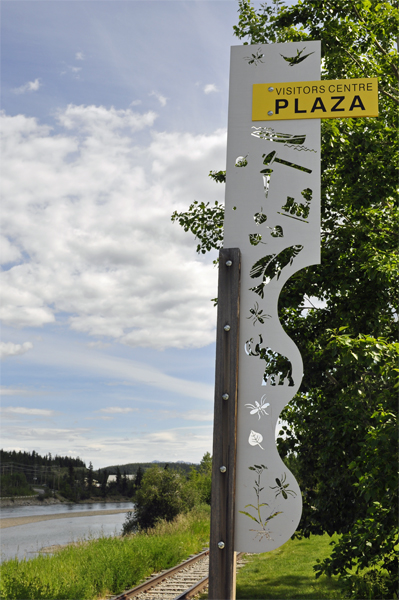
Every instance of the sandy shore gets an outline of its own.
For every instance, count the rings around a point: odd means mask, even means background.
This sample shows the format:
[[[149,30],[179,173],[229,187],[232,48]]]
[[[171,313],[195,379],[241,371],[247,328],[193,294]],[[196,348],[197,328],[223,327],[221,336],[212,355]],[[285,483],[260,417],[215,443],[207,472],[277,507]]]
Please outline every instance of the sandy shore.
[[[0,529],[24,525],[31,523],[56,519],[83,517],[95,516],[112,514],[127,513],[130,509],[109,509],[111,510],[88,511],[74,512],[70,512],[51,515],[30,516],[0,519]]]

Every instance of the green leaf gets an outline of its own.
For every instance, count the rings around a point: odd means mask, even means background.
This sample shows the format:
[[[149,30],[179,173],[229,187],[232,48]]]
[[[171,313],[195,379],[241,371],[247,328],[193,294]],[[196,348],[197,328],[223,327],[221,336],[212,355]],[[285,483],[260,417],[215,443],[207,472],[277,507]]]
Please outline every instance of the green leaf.
[[[259,524],[260,524],[258,520],[249,513],[245,511],[237,511],[240,513],[246,516],[247,516],[254,521]]]

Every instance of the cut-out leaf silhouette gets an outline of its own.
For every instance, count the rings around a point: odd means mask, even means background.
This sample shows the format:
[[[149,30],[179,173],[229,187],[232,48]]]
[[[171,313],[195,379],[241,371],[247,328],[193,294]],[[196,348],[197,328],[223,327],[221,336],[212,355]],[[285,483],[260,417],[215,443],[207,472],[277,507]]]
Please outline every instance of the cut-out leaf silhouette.
[[[260,225],[264,223],[267,219],[267,215],[263,213],[263,208],[261,208],[261,211],[254,214],[254,220],[257,225]]]
[[[279,225],[278,225],[273,228],[271,228],[271,236],[274,237],[284,237],[283,230],[283,228]]]
[[[246,511],[239,511],[240,513],[245,515],[246,516],[247,516],[254,521],[259,524],[260,524],[258,520],[256,518]]]
[[[262,235],[258,233],[253,233],[255,234],[249,234],[249,240],[251,245],[256,246],[260,243],[266,244],[264,243],[266,242],[262,242]]]
[[[265,256],[258,260],[252,267],[250,271],[250,277],[255,278],[262,277],[262,282],[257,286],[249,289],[255,292],[263,298],[264,296],[264,286],[275,277],[279,278],[283,269],[287,266],[291,266],[295,257],[299,254],[304,247],[301,245],[295,245],[284,249],[283,251],[278,254],[273,254]]]
[[[251,430],[248,441],[251,446],[255,446],[258,445],[263,451],[264,449],[261,445],[262,440],[263,442],[263,437],[261,434]]]

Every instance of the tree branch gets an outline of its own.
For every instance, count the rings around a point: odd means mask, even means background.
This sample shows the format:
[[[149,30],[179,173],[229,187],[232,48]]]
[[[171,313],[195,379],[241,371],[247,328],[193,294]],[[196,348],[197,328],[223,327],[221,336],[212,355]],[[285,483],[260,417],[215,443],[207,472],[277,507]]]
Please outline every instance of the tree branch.
[[[386,57],[390,58],[390,56],[384,49],[380,44],[377,39],[369,30],[366,23],[362,18],[356,6],[353,1],[354,0],[351,0],[351,4],[359,20],[363,25],[370,37],[372,41],[381,53],[383,53]],[[399,83],[399,71],[397,67],[391,62],[390,61],[390,66],[396,75]]]
[[[325,373],[330,382],[334,385],[338,385],[338,381],[327,371]]]
[[[343,51],[352,59],[363,72],[367,77],[367,73],[363,65],[357,61],[357,59],[345,48],[343,46],[339,39],[336,37],[337,40],[342,46]],[[398,105],[399,103],[399,98],[390,93],[383,89],[380,84],[379,90],[381,93],[389,97],[394,100]]]

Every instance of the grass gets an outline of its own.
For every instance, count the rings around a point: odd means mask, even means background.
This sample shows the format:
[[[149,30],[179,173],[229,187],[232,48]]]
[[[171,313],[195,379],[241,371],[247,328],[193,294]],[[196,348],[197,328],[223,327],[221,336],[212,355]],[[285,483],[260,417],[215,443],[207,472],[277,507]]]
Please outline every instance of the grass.
[[[210,511],[208,507],[202,507],[186,515],[179,515],[173,523],[160,522],[153,530],[124,537],[106,537],[82,541],[76,545],[71,545],[58,551],[52,556],[40,556],[30,560],[21,560],[15,559],[4,562],[0,569],[0,597],[5,600],[93,600],[116,594],[135,585],[152,573],[172,567],[209,544]]]
[[[237,572],[237,600],[249,599],[276,600],[303,600],[340,599],[344,597],[341,585],[337,577],[330,578],[323,576],[316,580],[313,567],[317,559],[323,559],[331,553],[330,541],[338,538],[336,536],[330,537],[326,534],[322,536],[312,536],[307,539],[297,540],[290,540],[280,548],[267,553],[247,556],[248,563]]]
[[[271,552],[260,554],[246,555],[247,564],[237,571],[236,600],[342,600],[344,596],[343,588],[337,577],[330,578],[323,576],[316,580],[312,566],[316,563],[317,559],[327,557],[331,552],[330,543],[332,539],[337,540],[337,536],[330,537],[326,534],[322,536],[312,536],[308,539],[298,540],[290,540],[281,547]],[[207,592],[199,595],[200,599],[207,599]]]
[[[172,567],[209,544],[209,507],[201,507],[186,515],[181,515],[172,523],[161,522],[147,533],[134,534],[123,538],[118,537],[83,540],[58,551],[52,556],[45,555],[29,560],[9,560],[0,566],[0,597],[4,600],[98,600],[121,592],[136,585],[152,573]],[[338,537],[325,535],[299,540],[290,540],[280,548],[268,553],[247,555],[248,562],[237,574],[237,600],[341,600],[345,597],[342,584],[337,576],[330,578],[323,576],[316,580],[313,567],[317,560],[329,556],[331,552],[330,542]],[[382,596],[376,595],[361,595],[362,598]],[[208,598],[205,593],[200,598]]]

